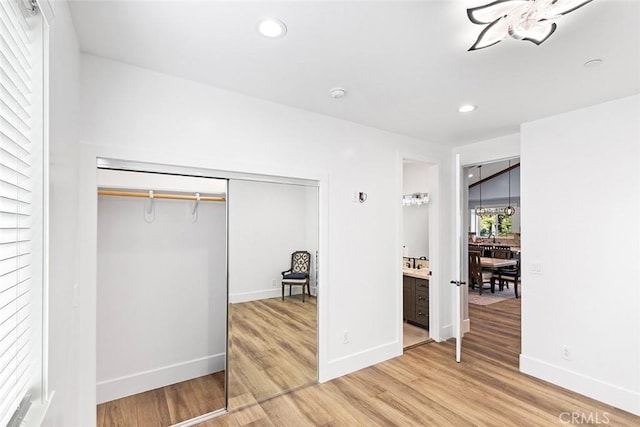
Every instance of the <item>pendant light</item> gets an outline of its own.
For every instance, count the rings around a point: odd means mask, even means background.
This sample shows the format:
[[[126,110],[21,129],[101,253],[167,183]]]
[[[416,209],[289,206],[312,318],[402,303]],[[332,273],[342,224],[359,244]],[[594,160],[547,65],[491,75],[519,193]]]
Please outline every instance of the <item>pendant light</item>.
[[[482,165],[478,165],[479,182],[479,205],[475,210],[476,215],[481,217],[485,216],[487,212],[485,208],[482,205],[482,182],[481,169]]]
[[[508,174],[509,186],[508,205],[504,210],[505,215],[510,217],[514,215],[516,211],[514,207],[511,206],[511,198],[510,200],[511,194],[511,170],[510,159],[509,162],[509,170]]]

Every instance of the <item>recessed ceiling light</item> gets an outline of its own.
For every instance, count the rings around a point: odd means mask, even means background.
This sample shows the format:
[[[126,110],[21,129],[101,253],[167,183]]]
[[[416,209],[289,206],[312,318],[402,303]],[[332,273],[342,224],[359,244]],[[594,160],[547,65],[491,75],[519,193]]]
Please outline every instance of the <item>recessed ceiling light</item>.
[[[468,178],[472,178],[473,176],[473,174],[468,174]]]
[[[599,66],[603,63],[603,60],[601,59],[593,59],[584,63],[583,66],[586,68],[591,68]]]
[[[477,107],[475,105],[467,104],[465,105],[463,105],[457,110],[461,113],[466,113],[474,111]]]
[[[339,99],[345,96],[346,96],[346,90],[342,88],[334,88],[330,90],[330,92],[331,96],[335,99]]]
[[[287,32],[287,28],[285,24],[281,21],[277,19],[273,18],[266,18],[268,19],[263,19],[258,22],[257,27],[258,32],[265,37],[270,38],[279,38],[284,36]]]

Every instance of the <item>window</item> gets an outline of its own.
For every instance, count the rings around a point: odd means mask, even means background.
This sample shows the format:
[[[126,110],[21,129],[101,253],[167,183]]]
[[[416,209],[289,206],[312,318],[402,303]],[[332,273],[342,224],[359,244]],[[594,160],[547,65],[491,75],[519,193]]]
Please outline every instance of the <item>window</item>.
[[[16,410],[28,407],[29,396],[36,397],[42,392],[42,284],[43,200],[42,171],[42,19],[24,6],[30,1],[18,0],[2,0],[0,4],[0,425],[7,425],[13,416],[15,423]]]
[[[512,235],[517,230],[514,230],[513,223],[514,217],[507,216],[502,213],[504,211],[504,207],[498,208],[488,208],[488,214],[481,217],[476,215],[474,209],[470,210],[470,231],[474,233],[478,237],[484,238],[506,236]]]

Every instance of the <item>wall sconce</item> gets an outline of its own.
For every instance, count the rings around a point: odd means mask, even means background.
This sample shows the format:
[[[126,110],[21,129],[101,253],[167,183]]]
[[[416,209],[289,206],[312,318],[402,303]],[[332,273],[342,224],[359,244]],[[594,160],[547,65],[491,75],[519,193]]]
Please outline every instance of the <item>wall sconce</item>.
[[[409,194],[403,195],[402,202],[403,206],[417,206],[429,203],[429,193],[413,193]]]

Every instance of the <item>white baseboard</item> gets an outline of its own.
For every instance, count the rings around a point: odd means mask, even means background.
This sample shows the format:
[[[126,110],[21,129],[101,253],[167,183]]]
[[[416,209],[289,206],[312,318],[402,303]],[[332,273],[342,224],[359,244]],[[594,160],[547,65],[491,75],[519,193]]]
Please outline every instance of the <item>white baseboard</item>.
[[[455,330],[452,324],[448,324],[440,327],[440,332],[439,339],[435,341],[440,342],[445,341],[452,338],[455,338],[456,334],[455,335]],[[464,319],[462,325],[462,333],[464,334],[470,332],[470,319]]]
[[[103,381],[97,383],[97,403],[99,404],[131,395],[165,386],[220,371],[225,370],[225,353],[218,354],[159,368],[133,374]]]
[[[402,345],[396,341],[379,346],[346,356],[329,361],[326,369],[319,378],[319,382],[325,382],[378,363],[402,355]]]
[[[440,337],[439,335],[440,340],[438,342],[446,341],[447,340],[455,337],[454,329],[453,325],[449,323],[449,324],[441,326],[440,331]]]
[[[571,371],[565,368],[520,354],[520,371],[524,373],[538,378],[575,392],[600,401],[626,411],[640,416],[640,392],[623,388],[576,372]]]

